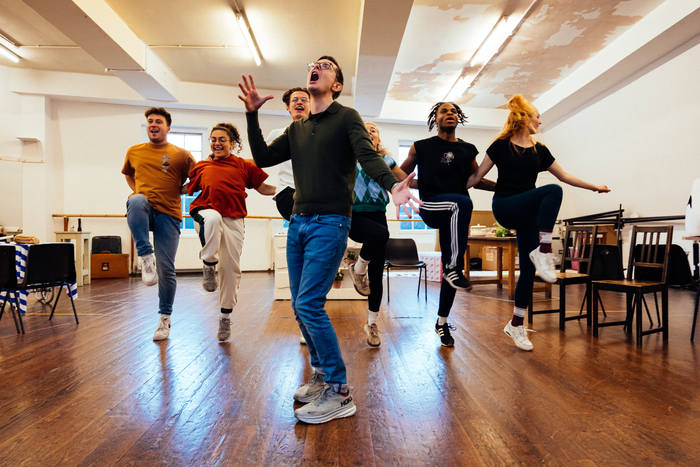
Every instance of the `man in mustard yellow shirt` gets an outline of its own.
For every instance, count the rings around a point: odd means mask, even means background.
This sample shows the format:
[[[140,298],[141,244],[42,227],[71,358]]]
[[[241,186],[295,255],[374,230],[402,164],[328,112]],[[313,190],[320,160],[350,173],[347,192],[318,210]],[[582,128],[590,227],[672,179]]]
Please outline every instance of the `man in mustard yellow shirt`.
[[[196,163],[192,155],[187,151],[167,142],[167,135],[170,130],[171,115],[164,108],[150,108],[145,112],[149,142],[133,146],[127,152],[122,172],[133,192],[127,201],[127,221],[134,239],[142,270],[142,280],[148,287],[158,283],[160,320],[153,337],[154,341],[164,340],[169,337],[170,320],[176,289],[176,278],[174,262],[179,240],[182,215],[180,194],[186,192],[183,188],[189,173]],[[153,231],[154,245],[149,242],[149,230]]]

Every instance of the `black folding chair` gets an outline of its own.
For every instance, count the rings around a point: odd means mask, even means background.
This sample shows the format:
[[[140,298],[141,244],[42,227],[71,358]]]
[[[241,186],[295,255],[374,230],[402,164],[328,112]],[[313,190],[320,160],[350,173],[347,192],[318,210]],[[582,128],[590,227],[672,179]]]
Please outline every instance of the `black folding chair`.
[[[65,242],[58,243],[43,243],[30,245],[28,250],[26,271],[24,280],[18,283],[15,290],[27,290],[50,287],[59,287],[49,320],[53,317],[57,304],[64,286],[70,287],[76,280],[76,276],[74,252],[74,244]],[[68,292],[77,325],[79,323],[72,295]]]
[[[387,246],[385,265],[387,273],[387,301],[390,301],[390,287],[389,278],[391,269],[419,269],[419,274],[417,295],[419,297],[421,274],[424,274],[424,285],[425,299],[427,302],[427,265],[419,259],[416,245],[414,240],[409,238],[389,238]]]

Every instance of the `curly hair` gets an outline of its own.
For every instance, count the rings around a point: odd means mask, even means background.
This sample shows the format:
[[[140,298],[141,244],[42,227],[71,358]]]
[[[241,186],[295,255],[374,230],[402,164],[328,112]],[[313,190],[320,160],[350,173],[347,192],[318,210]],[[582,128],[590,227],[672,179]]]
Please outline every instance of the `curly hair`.
[[[505,124],[502,130],[495,139],[509,139],[513,136],[523,131],[528,132],[528,137],[534,148],[536,147],[536,141],[529,132],[532,128],[531,117],[537,113],[537,109],[521,94],[516,94],[508,102],[508,108],[510,111]]]
[[[432,107],[427,121],[429,130],[430,132],[436,124],[437,113],[440,107],[444,104],[448,104],[452,105],[455,109],[457,113],[458,119],[458,124],[463,124],[467,123],[467,118],[459,106],[453,102],[450,101],[446,102],[438,102]]]
[[[145,116],[147,119],[150,115],[155,114],[164,117],[166,120],[167,126],[171,126],[172,120],[170,113],[165,110],[164,108],[160,107],[152,107],[145,111]]]
[[[238,130],[233,124],[229,123],[219,123],[211,130],[210,137],[214,131],[218,130],[225,131],[228,135],[231,141],[232,147],[233,152],[237,154],[241,151],[242,147],[241,137]]]

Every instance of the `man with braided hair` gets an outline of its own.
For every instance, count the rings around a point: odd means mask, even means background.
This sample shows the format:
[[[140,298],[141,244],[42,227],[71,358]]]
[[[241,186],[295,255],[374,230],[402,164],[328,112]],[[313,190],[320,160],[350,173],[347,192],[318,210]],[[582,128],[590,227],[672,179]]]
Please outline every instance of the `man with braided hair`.
[[[457,289],[470,290],[471,285],[464,275],[464,255],[467,247],[468,231],[473,205],[467,190],[467,182],[471,174],[479,168],[475,158],[478,152],[475,146],[456,137],[455,132],[457,125],[466,123],[466,118],[459,106],[451,102],[439,102],[432,107],[428,120],[429,131],[437,124],[438,130],[437,136],[415,142],[411,147],[407,158],[400,168],[409,175],[418,165],[418,187],[423,204],[420,210],[421,217],[428,227],[438,229],[443,268],[443,277],[441,285],[437,322],[435,328],[443,346],[451,347],[455,344],[450,332],[454,327],[447,322]],[[477,188],[493,191],[496,183],[484,179]]]

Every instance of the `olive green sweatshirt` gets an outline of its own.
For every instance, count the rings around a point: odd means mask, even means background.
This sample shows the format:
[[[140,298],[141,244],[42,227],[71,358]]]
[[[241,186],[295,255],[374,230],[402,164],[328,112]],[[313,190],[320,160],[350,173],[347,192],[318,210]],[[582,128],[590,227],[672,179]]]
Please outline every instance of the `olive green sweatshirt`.
[[[293,214],[336,214],[351,217],[357,161],[361,164],[363,170],[388,192],[398,181],[387,165],[374,149],[363,121],[355,110],[334,102],[323,112],[294,122],[268,146],[265,142],[259,125],[257,112],[246,113],[248,137],[254,161],[260,167],[269,167],[291,159],[293,167],[295,186]]]

